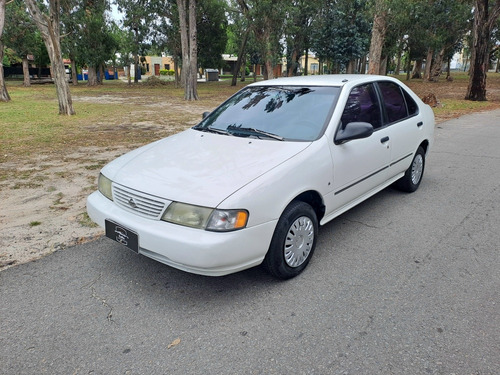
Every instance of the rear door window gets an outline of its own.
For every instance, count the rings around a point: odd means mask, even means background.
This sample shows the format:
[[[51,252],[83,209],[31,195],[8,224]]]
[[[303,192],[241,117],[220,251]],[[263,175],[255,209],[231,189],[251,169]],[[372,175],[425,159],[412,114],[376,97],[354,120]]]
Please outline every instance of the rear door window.
[[[403,91],[400,86],[392,82],[379,82],[378,84],[382,97],[382,104],[385,109],[388,124],[393,123],[402,120],[410,116]],[[417,110],[417,106],[415,102],[410,98],[413,103],[411,105],[411,111],[415,114]]]

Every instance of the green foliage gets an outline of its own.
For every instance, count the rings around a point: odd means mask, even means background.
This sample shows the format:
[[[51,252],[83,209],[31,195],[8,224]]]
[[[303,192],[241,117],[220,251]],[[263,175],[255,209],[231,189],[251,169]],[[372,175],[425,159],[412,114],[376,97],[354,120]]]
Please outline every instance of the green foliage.
[[[22,61],[19,55],[13,49],[9,48],[5,48],[4,52],[3,61],[4,66],[9,67],[14,64],[18,64]]]
[[[175,75],[175,71],[173,70],[164,69],[160,69],[160,72],[159,70],[160,75],[170,76],[174,76]]]
[[[332,61],[342,67],[346,67],[349,61],[360,57],[367,54],[369,49],[371,27],[366,10],[365,2],[360,0],[345,1],[331,1],[328,7],[325,7],[319,19],[315,22],[312,35],[311,48],[316,53],[319,58]]]
[[[220,68],[224,63],[221,56],[224,53],[228,39],[226,30],[228,26],[228,22],[225,15],[227,6],[225,0],[203,0],[198,3],[197,13],[198,55],[198,60],[199,66],[206,68]]]
[[[39,44],[41,40],[39,33],[36,26],[27,12],[25,4],[22,0],[15,0],[6,6],[5,17],[5,25],[3,39],[4,45],[14,51],[18,59],[14,61],[12,52],[6,51],[9,56],[9,60],[12,64],[21,62],[22,58],[27,56],[29,54],[35,54],[39,48]]]
[[[324,0],[294,0],[287,13],[284,32],[285,34],[286,47],[287,66],[290,73],[296,74],[298,70],[300,57],[309,50],[311,35],[314,29],[313,21],[321,14],[319,10]]]
[[[3,66],[5,67],[9,67],[11,66],[9,58],[5,55],[4,54],[2,61]]]
[[[78,13],[80,24],[79,38],[76,50],[76,58],[82,64],[96,68],[106,61],[112,58],[117,48],[117,41],[113,38],[111,29],[108,23],[105,15],[106,3],[98,2],[85,4],[81,7]]]

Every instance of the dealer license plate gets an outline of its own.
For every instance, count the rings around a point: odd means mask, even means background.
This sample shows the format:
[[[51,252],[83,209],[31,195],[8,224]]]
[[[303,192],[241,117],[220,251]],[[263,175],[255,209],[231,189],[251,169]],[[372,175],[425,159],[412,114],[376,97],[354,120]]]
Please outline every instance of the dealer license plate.
[[[105,219],[105,228],[106,236],[111,239],[127,247],[136,253],[140,252],[139,251],[138,238],[138,234],[131,230],[122,226],[122,225],[116,223]]]

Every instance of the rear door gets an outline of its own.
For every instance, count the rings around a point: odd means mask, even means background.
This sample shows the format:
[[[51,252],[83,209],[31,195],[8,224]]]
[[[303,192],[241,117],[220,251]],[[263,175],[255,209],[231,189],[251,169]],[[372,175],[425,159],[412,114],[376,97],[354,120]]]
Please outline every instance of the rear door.
[[[390,178],[404,171],[408,168],[419,145],[423,139],[423,122],[422,117],[419,113],[417,104],[403,88],[394,82],[388,81],[382,81],[377,84],[380,92],[384,116],[384,120],[385,124],[389,130],[391,158],[389,173]]]

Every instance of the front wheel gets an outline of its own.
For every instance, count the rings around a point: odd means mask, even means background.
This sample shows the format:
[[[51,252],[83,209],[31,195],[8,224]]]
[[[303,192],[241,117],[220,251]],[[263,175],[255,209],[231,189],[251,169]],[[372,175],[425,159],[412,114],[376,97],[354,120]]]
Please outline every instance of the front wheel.
[[[413,192],[417,190],[419,186],[423,176],[425,164],[425,152],[423,148],[419,147],[416,153],[410,166],[405,173],[405,175],[395,183],[396,188],[403,191],[408,192]]]
[[[318,229],[318,223],[316,214],[312,207],[304,202],[297,201],[291,203],[284,211],[279,220],[271,241],[270,247],[263,263],[266,269],[274,276],[281,279],[288,279],[296,276],[304,270],[309,262],[315,248]]]

